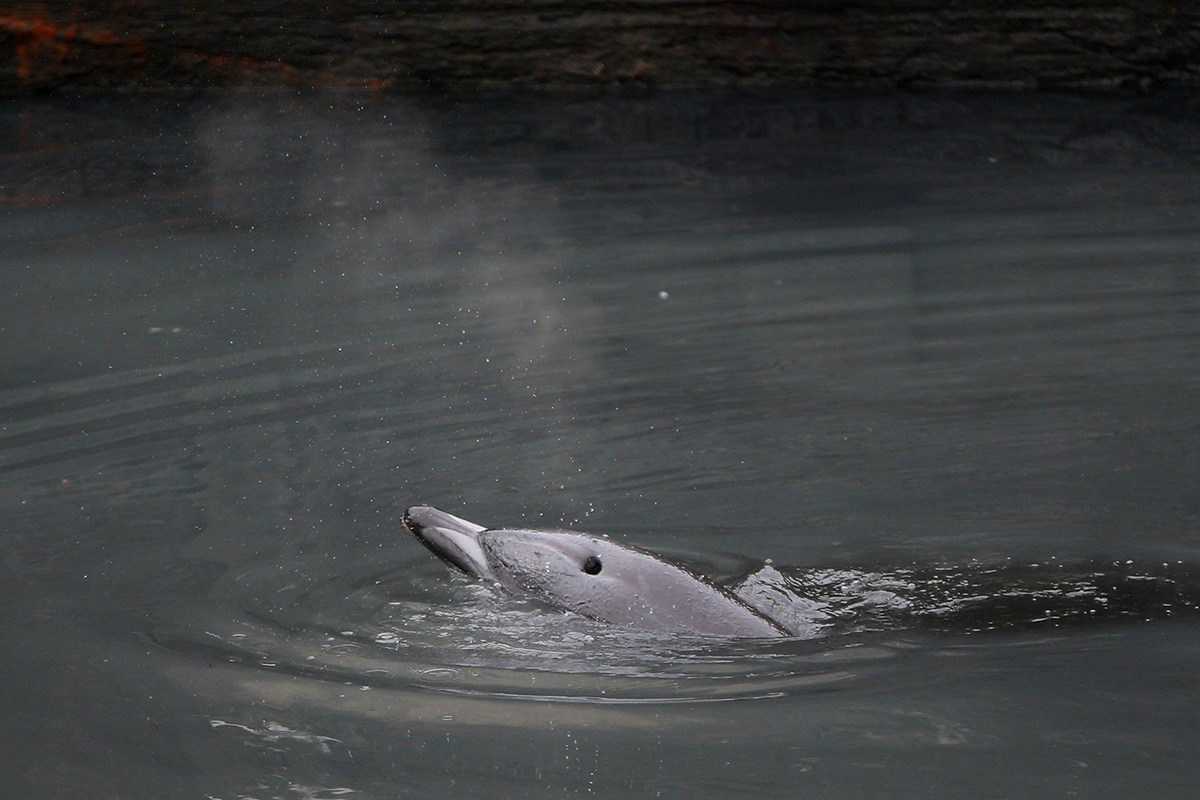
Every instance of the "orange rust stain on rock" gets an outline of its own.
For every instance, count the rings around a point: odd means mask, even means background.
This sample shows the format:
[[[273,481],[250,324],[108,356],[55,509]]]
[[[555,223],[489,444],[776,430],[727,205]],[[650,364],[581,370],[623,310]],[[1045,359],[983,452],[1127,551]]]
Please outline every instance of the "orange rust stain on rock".
[[[80,45],[104,47],[120,47],[126,50],[128,56],[135,57],[144,52],[144,45],[140,40],[123,38],[106,29],[77,23],[59,24],[45,17],[5,15],[0,15],[0,29],[16,36],[19,41],[16,48],[17,73],[20,80],[29,81],[35,78],[40,67],[59,65],[76,56]]]
[[[245,79],[258,84],[279,84],[287,86],[317,89],[360,89],[375,92],[385,91],[395,83],[393,78],[364,78],[339,75],[333,72],[318,70],[303,70],[283,61],[258,59],[249,56],[209,53],[193,50],[178,51],[178,58],[192,68],[199,67],[226,78]]]
[[[130,61],[144,64],[148,49],[146,42],[140,39],[121,36],[101,27],[79,23],[61,24],[43,16],[0,14],[0,30],[17,36],[16,53],[18,78],[23,82],[31,82],[48,72],[52,74],[70,61],[79,60],[81,47],[121,48]],[[166,51],[159,55],[165,61],[173,60],[225,81],[242,81],[259,85],[270,84],[319,89],[355,89],[381,93],[394,85],[394,78],[346,76],[323,70],[303,70],[281,60],[261,59],[243,55],[207,52],[188,49]]]

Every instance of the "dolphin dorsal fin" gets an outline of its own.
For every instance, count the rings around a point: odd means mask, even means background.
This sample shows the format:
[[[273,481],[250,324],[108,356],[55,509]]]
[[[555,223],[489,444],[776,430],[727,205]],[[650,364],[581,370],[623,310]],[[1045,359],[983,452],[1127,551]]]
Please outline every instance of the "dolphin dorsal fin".
[[[728,589],[732,594],[747,605],[794,636],[811,638],[830,623],[830,614],[824,610],[827,604],[802,595],[791,580],[769,563]]]

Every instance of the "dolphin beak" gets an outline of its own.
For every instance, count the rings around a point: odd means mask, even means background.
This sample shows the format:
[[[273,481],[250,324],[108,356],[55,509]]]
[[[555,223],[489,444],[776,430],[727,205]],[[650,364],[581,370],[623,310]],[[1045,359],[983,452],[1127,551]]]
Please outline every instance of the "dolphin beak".
[[[442,560],[472,576],[487,579],[492,578],[492,573],[477,537],[486,528],[429,506],[413,506],[406,510],[403,521],[408,530],[427,548]]]

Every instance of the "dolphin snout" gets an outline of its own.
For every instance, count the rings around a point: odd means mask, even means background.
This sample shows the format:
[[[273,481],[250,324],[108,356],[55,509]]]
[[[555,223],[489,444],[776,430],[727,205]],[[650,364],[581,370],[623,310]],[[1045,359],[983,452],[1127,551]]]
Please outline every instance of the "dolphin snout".
[[[402,520],[405,527],[412,533],[419,536],[421,531],[427,524],[421,520],[430,518],[428,512],[432,510],[429,506],[412,506],[405,510]]]
[[[486,578],[491,577],[491,571],[477,537],[486,528],[429,506],[411,506],[403,514],[403,524],[421,543],[442,560],[472,576]]]

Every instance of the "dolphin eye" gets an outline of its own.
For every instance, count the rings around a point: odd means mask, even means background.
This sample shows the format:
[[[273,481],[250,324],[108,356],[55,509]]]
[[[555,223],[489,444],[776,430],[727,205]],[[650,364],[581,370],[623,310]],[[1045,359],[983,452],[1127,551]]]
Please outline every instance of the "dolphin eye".
[[[592,556],[588,556],[583,563],[582,568],[584,572],[591,575],[595,575],[600,573],[602,569],[602,563],[600,559],[594,555]]]

